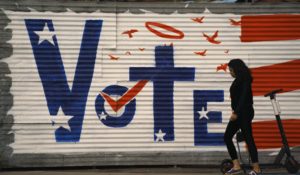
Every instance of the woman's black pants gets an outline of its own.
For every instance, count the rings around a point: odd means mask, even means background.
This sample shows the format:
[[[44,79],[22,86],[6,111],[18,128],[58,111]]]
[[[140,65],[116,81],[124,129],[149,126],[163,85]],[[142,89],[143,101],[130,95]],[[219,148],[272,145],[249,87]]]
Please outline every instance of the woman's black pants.
[[[229,153],[232,160],[238,159],[236,149],[232,140],[234,135],[235,135],[240,128],[247,144],[250,155],[253,164],[258,162],[258,155],[257,150],[252,133],[252,120],[254,115],[254,111],[252,109],[249,113],[249,111],[241,116],[238,116],[238,119],[234,121],[229,121],[224,136],[224,140],[226,144]]]

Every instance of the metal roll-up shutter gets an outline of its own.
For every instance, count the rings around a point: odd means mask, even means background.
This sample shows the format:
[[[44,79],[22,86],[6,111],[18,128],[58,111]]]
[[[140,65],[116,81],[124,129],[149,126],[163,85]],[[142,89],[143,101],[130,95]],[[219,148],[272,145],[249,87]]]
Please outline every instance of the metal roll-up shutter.
[[[4,1],[0,2],[0,37],[0,71],[1,167],[17,167],[103,166],[108,165],[219,165],[222,160],[229,157],[223,138],[224,132],[231,113],[229,88],[233,80],[228,71],[227,63],[234,58],[241,58],[252,71],[255,116],[252,125],[260,162],[268,164],[273,162],[282,145],[270,100],[262,95],[274,89],[284,89],[277,97],[281,107],[283,124],[294,157],[299,160],[300,131],[298,127],[300,114],[299,106],[300,102],[299,82],[300,12],[299,3],[280,3],[276,4],[256,3],[231,4],[191,2],[134,2],[70,1]],[[243,157],[248,159],[246,146],[243,141],[240,145]]]

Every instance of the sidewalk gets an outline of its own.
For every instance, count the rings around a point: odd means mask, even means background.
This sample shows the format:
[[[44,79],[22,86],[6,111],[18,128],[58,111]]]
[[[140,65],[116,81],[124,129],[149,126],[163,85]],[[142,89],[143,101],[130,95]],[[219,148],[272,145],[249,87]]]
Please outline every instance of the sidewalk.
[[[107,168],[83,169],[76,169],[76,166],[73,170],[71,169],[57,170],[53,169],[45,170],[10,170],[0,171],[0,175],[222,175],[218,167],[210,168],[206,168],[200,167],[202,168],[192,167],[172,167],[168,166],[168,167],[120,167],[113,168],[115,167]],[[285,168],[264,168],[263,170],[264,174],[273,175],[289,175]],[[300,175],[300,172],[296,174]]]

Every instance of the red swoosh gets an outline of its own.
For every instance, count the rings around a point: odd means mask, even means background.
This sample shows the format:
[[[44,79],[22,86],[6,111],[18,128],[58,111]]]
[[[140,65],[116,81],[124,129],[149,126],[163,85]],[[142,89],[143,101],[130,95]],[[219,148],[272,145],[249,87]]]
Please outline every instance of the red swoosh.
[[[253,134],[257,148],[259,149],[263,149],[278,148],[282,147],[282,142],[278,126],[277,127],[277,122],[278,121],[275,120],[271,121],[267,121],[253,122],[252,125],[253,130]],[[282,120],[282,122],[287,139],[290,147],[299,146],[300,144],[300,132],[299,128],[300,124],[300,120],[298,119],[289,119],[285,120]]]
[[[261,96],[275,89],[283,89],[283,92],[288,92],[300,89],[300,59],[296,59],[298,60],[294,60],[282,63],[254,68],[251,69],[253,77],[254,78],[252,86],[253,94],[255,96]]]
[[[143,88],[146,84],[147,84],[148,80],[140,80],[137,84],[126,92],[120,99],[116,101],[109,96],[108,94],[101,92],[100,93],[103,97],[109,104],[116,113],[119,109],[120,109],[125,105],[131,101]]]

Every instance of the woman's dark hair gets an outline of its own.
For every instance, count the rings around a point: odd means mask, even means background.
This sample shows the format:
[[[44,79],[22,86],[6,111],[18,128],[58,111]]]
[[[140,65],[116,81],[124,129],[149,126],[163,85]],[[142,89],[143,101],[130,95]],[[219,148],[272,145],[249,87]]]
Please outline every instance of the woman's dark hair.
[[[243,80],[251,80],[251,82],[253,78],[252,77],[251,72],[250,70],[244,62],[240,59],[233,59],[229,61],[228,66],[232,69],[233,69],[234,74],[235,72],[236,79]]]

